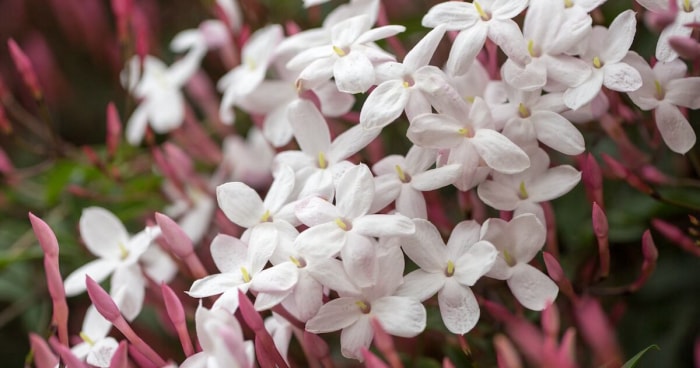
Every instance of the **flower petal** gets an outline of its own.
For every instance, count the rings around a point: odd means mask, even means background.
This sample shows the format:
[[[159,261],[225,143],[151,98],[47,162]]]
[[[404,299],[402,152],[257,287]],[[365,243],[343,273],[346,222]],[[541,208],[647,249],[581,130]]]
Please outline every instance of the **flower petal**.
[[[368,167],[364,164],[360,164],[349,169],[340,177],[336,187],[336,205],[340,214],[345,217],[345,220],[351,220],[363,215],[368,212],[373,200],[375,190],[373,177]]]
[[[242,227],[249,228],[259,223],[265,212],[264,204],[257,192],[242,182],[231,182],[220,185],[216,188],[217,200],[220,207],[229,220]]]
[[[343,329],[341,333],[341,352],[344,357],[356,359],[362,361],[363,359],[361,352],[362,348],[369,348],[370,345],[373,338],[374,332],[371,325],[370,320],[367,316],[361,315],[355,323]]]
[[[435,295],[444,285],[447,279],[443,272],[427,272],[421,269],[418,269],[408,274],[404,277],[404,281],[396,292],[396,296],[404,296],[416,299],[421,301],[425,301]]]
[[[622,92],[628,92],[638,90],[642,85],[642,79],[640,73],[635,69],[626,63],[618,62],[619,63],[607,64],[604,68],[604,85],[609,89]]]
[[[506,281],[511,291],[518,301],[525,307],[532,310],[540,311],[555,300],[558,293],[558,287],[551,279],[540,271],[527,264],[520,264],[514,268],[511,278]]]
[[[435,226],[429,221],[422,219],[414,219],[415,229],[415,234],[404,238],[401,246],[407,256],[423,270],[432,273],[442,273],[447,264],[448,257],[444,243],[440,234]]]
[[[373,90],[365,102],[360,113],[360,124],[366,129],[373,129],[382,128],[394,121],[400,116],[407,104],[410,94],[408,87],[405,88],[403,80],[390,80],[382,83]]]
[[[90,207],[84,209],[80,218],[79,225],[81,236],[86,246],[90,252],[99,257],[104,258],[119,259],[121,255],[121,249],[127,246],[129,239],[129,235],[126,229],[120,220],[112,213],[104,208],[96,207]]]
[[[462,30],[473,26],[479,19],[479,17],[472,4],[463,2],[454,2],[450,1],[437,4],[431,8],[422,20],[422,26],[432,28],[442,25],[446,25],[447,30]]]
[[[420,191],[429,191],[439,189],[453,183],[459,176],[461,172],[461,165],[457,164],[451,164],[423,172],[413,176],[411,180],[411,187]]]
[[[306,330],[313,333],[322,333],[336,331],[345,328],[354,323],[361,317],[362,313],[356,303],[356,298],[342,297],[328,302],[321,307],[317,315],[310,319],[306,324]]]
[[[479,241],[469,248],[467,252],[462,255],[455,262],[455,269],[454,278],[461,284],[467,286],[473,286],[480,277],[490,271],[497,257],[498,253],[494,246],[489,241]]]
[[[559,197],[569,192],[572,188],[578,184],[581,178],[581,172],[568,165],[562,165],[548,169],[545,173],[536,176],[527,189],[529,195],[528,199],[533,202],[545,202]]]
[[[668,103],[660,103],[654,112],[657,127],[666,145],[673,151],[680,154],[686,154],[695,144],[696,140],[696,136],[691,126],[688,121],[678,108]]]
[[[477,189],[478,196],[484,203],[493,208],[504,211],[511,211],[515,209],[520,199],[518,196],[516,191],[503,183],[493,180],[487,180],[479,185]]]
[[[371,302],[372,314],[376,316],[384,329],[390,334],[402,337],[413,337],[423,332],[426,326],[426,311],[424,306],[418,300],[406,297],[394,296],[387,296]]]
[[[353,230],[360,234],[368,236],[377,237],[403,235],[409,235],[414,233],[415,229],[414,225],[408,217],[398,214],[387,215],[381,214],[374,215],[368,215],[360,217],[354,220],[352,224]]]
[[[410,186],[404,186],[396,199],[396,211],[401,214],[411,219],[416,218],[427,218],[427,211],[425,199],[422,192],[415,189]]]
[[[299,273],[299,268],[291,262],[285,262],[263,270],[255,274],[251,282],[251,289],[257,291],[265,293],[272,293],[288,291],[297,284]]]
[[[331,139],[329,130],[326,121],[318,110],[311,101],[303,99],[298,99],[290,103],[288,110],[288,118],[293,129],[295,137],[302,151],[315,158],[319,153],[325,153],[329,150]]]
[[[479,306],[473,293],[470,288],[462,286],[454,280],[448,279],[443,288],[438,292],[438,302],[442,319],[445,325],[450,332],[461,335],[467,333],[475,326],[479,319],[480,315],[480,311]]]
[[[375,75],[373,65],[364,53],[351,51],[346,55],[339,58],[335,63],[333,67],[333,74],[339,91],[352,94],[365,92],[375,83]]]
[[[98,259],[85,264],[68,275],[64,282],[64,286],[65,292],[67,297],[78,295],[86,290],[85,280],[87,275],[97,282],[101,282],[114,271],[118,264],[116,261],[109,259]]]
[[[585,144],[583,136],[577,128],[570,122],[559,114],[549,111],[542,110],[533,112],[530,120],[535,128],[538,140],[548,146],[558,151],[568,155],[576,155],[582,153],[585,149]]]
[[[530,161],[527,155],[524,151],[503,135],[493,130],[487,129],[479,129],[471,140],[471,142],[476,150],[489,167],[500,172],[510,174],[521,172],[529,167]]]

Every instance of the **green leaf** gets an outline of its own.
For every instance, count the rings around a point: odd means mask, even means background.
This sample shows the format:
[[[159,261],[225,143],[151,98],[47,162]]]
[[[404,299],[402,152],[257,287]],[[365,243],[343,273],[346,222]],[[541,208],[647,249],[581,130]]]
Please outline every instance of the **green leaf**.
[[[631,368],[635,367],[637,363],[646,352],[653,348],[653,349],[660,350],[659,346],[653,344],[638,353],[624,364],[621,368]]]

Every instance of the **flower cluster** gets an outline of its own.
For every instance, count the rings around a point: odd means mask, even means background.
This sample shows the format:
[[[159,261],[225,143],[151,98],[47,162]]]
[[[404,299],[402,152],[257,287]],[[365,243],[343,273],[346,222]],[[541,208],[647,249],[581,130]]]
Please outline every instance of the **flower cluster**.
[[[512,321],[516,318],[479,291],[478,284],[507,285],[513,297],[499,295],[502,305],[518,305],[534,311],[550,310],[561,290],[583,307],[550,253],[544,257],[552,280],[535,260],[553,233],[553,214],[546,204],[577,187],[583,175],[572,162],[587,150],[580,125],[611,118],[624,95],[643,111],[651,110],[662,140],[674,152],[684,154],[696,144],[685,109],[700,109],[700,77],[690,77],[673,44],[674,37],[688,37],[700,14],[700,1],[679,0],[675,10],[665,1],[637,0],[651,14],[662,14],[669,19],[659,39],[654,65],[630,49],[636,35],[638,14],[627,9],[608,21],[609,26],[593,25],[592,15],[605,0],[485,0],[441,2],[422,17],[423,37],[406,51],[397,37],[407,28],[388,23],[381,0],[353,0],[329,12],[319,28],[300,30],[296,26],[272,24],[253,31],[243,24],[239,5],[233,0],[217,0],[219,19],[204,21],[197,29],[182,31],[169,46],[183,57],[169,66],[152,55],[133,55],[122,72],[123,85],[139,103],[127,121],[126,140],[136,146],[154,132],[162,134],[190,129],[192,112],[186,95],[206,85],[200,65],[207,55],[227,55],[233,48],[236,60],[216,84],[222,100],[216,101],[211,119],[221,128],[248,119],[255,123],[246,136],[218,137],[224,142],[212,174],[199,173],[190,153],[202,148],[167,146],[156,161],[167,180],[165,190],[174,203],[138,234],[130,236],[121,221],[103,207],[85,208],[78,227],[86,248],[98,258],[74,271],[62,281],[66,297],[88,292],[94,305],[86,314],[79,343],[55,349],[63,360],[104,367],[126,358],[124,349],[108,332],[113,325],[128,339],[130,359],[142,366],[239,367],[284,365],[292,334],[312,357],[325,358],[319,334],[339,331],[342,356],[362,361],[376,359],[368,350],[374,338],[386,343],[387,334],[410,339],[426,331],[427,304],[436,299],[440,317],[448,332],[462,336],[478,326],[484,305],[498,319]],[[127,327],[141,312],[147,287],[163,283],[163,299],[187,356],[183,361],[165,361]],[[189,281],[182,296],[198,303],[194,320],[198,345],[196,352],[188,336],[182,303],[167,285],[177,277]],[[574,366],[571,342],[561,342],[563,350],[532,358],[538,365]],[[446,197],[468,201],[456,218],[446,218]],[[391,139],[407,148],[403,151],[386,153],[381,141]],[[217,269],[207,269],[197,257],[203,247]],[[238,315],[257,333],[254,341],[247,341]],[[214,143],[185,135],[185,142],[194,146]],[[108,294],[95,283],[110,279]],[[274,312],[263,326],[258,313]],[[325,1],[303,1],[308,8]],[[437,51],[449,45],[446,58]]]

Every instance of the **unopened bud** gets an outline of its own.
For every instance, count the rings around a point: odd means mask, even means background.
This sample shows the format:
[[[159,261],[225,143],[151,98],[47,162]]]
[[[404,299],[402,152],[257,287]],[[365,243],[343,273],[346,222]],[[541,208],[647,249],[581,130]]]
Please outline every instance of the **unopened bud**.
[[[114,324],[121,317],[121,313],[117,305],[108,293],[96,282],[90,276],[86,275],[86,286],[89,297],[95,306],[97,310],[105,319]]]
[[[30,343],[34,356],[34,362],[37,368],[53,368],[59,365],[59,359],[53,352],[49,346],[43,338],[38,335],[34,333],[29,334]]]
[[[494,337],[494,345],[496,353],[496,356],[499,368],[518,368],[522,367],[522,363],[515,348],[508,338],[505,335],[499,334]]]
[[[114,368],[129,368],[128,351],[128,347],[127,342],[122,340],[119,344],[117,348],[114,352],[112,357],[110,361],[109,367]]]
[[[8,45],[11,57],[25,84],[29,89],[36,100],[41,100],[43,95],[37,76],[31,62],[27,56],[11,37],[8,41]]]
[[[106,113],[107,117],[106,122],[106,141],[107,151],[110,158],[114,156],[119,145],[121,135],[122,125],[117,109],[113,102],[110,102],[107,107],[107,111]]]

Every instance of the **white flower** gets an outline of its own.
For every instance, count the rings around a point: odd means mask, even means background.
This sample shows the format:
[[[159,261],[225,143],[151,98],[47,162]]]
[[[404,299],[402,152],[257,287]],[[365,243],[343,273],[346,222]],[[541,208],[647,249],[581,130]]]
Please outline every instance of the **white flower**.
[[[525,307],[532,310],[542,310],[550,303],[554,301],[558,293],[558,288],[552,280],[540,271],[528,264],[540,250],[544,244],[547,230],[534,214],[523,214],[513,218],[510,222],[495,218],[488,219],[481,228],[481,239],[491,242],[499,252],[498,256],[492,268],[485,276],[506,281],[515,298]]]
[[[576,110],[588,103],[600,92],[600,88],[604,85],[609,89],[622,92],[628,92],[636,90],[642,85],[642,80],[638,71],[622,61],[632,44],[636,30],[636,24],[635,13],[630,9],[616,16],[608,29],[598,26],[593,28],[590,35],[585,43],[586,47],[581,54],[582,59],[591,63],[592,72],[587,80],[578,86],[570,88],[564,93],[564,101],[569,108]]]
[[[562,165],[555,167],[549,168],[550,159],[546,152],[538,147],[533,147],[529,155],[531,166],[521,173],[508,175],[495,172],[491,174],[491,179],[484,182],[478,186],[478,194],[482,201],[495,209],[507,211],[517,210],[525,208],[532,209],[534,205],[557,198],[568,192],[580,181],[581,173],[569,165]],[[544,223],[544,215],[535,208],[535,214],[540,214],[539,219]]]
[[[370,212],[377,212],[392,202],[396,200],[396,211],[410,218],[427,218],[426,204],[422,192],[438,189],[451,184],[458,178],[461,172],[461,164],[448,165],[432,169],[427,169],[436,163],[437,154],[434,150],[426,149],[414,145],[408,152],[405,158],[398,155],[391,155],[384,158],[375,164],[372,169],[377,176],[375,180],[376,193]]]
[[[269,228],[275,225],[265,223],[258,226],[251,231],[248,244],[236,238],[221,233],[213,240],[210,248],[213,260],[221,273],[210,275],[193,283],[188,293],[191,297],[200,298],[221,294],[212,307],[214,309],[222,308],[232,313],[236,311],[239,305],[238,296],[239,291],[247,292],[254,277],[262,270],[277,246],[279,236],[276,230]]]
[[[696,141],[696,136],[693,129],[686,118],[677,106],[687,107],[693,109],[700,109],[700,98],[698,94],[700,87],[700,77],[685,77],[688,68],[682,61],[676,60],[666,63],[660,62],[656,63],[653,70],[643,58],[634,52],[630,52],[624,60],[638,70],[642,76],[643,86],[636,91],[628,93],[633,102],[643,110],[654,110],[654,116],[658,130],[667,146],[676,153],[685,154],[693,147]]]
[[[89,365],[100,367],[109,367],[113,355],[118,346],[118,342],[113,338],[107,336],[113,325],[100,314],[92,304],[86,311],[80,335],[83,342],[76,345],[71,348],[72,353],[79,359],[84,359]]]
[[[331,30],[331,39],[330,44],[314,47],[303,51],[287,63],[287,67],[291,69],[303,69],[300,74],[297,83],[299,89],[311,89],[333,77],[339,90],[346,93],[358,93],[365,92],[375,81],[374,64],[392,60],[391,56],[375,46],[373,42],[396,34],[405,31],[405,26],[387,26],[371,29],[370,17],[366,15],[359,15],[336,24]]]
[[[370,319],[375,318],[389,334],[402,337],[413,337],[424,331],[426,324],[426,311],[423,305],[416,299],[403,296],[396,296],[395,292],[403,279],[402,275],[404,266],[403,255],[398,247],[389,248],[388,252],[378,257],[378,263],[383,271],[380,275],[376,275],[373,281],[368,287],[358,288],[352,292],[340,294],[340,297],[323,305],[316,316],[307,322],[306,330],[313,333],[321,333],[330,332],[342,329],[340,339],[342,355],[346,357],[362,360],[361,348],[370,346],[374,333]],[[358,275],[349,272],[350,281],[354,281]]]
[[[522,39],[522,35],[518,26],[512,19],[523,11],[528,6],[528,0],[511,0],[507,1],[479,0],[471,3],[451,1],[443,2],[432,7],[422,20],[423,26],[432,28],[441,25],[446,25],[447,29],[460,31],[452,46],[446,67],[447,71],[452,75],[462,75],[469,69],[476,57],[483,47],[487,37],[499,46],[509,57],[517,59],[520,64],[527,62],[527,51],[525,45],[516,41]]]
[[[140,312],[143,302],[145,281],[140,267],[137,263],[149,246],[154,238],[159,235],[159,230],[147,229],[131,237],[119,219],[110,212],[105,209],[97,207],[91,207],[83,210],[79,224],[81,236],[90,252],[100,258],[77,269],[68,276],[64,283],[65,291],[67,296],[76,295],[86,290],[85,276],[88,275],[97,282],[101,282],[111,275],[110,294],[114,299],[127,320],[133,320]]]
[[[421,113],[430,113],[430,104],[423,94],[422,85],[434,71],[435,67],[427,65],[444,34],[446,28],[439,26],[427,34],[406,56],[402,63],[387,62],[378,67],[377,74],[385,74],[379,79],[383,81],[374,89],[365,102],[360,113],[360,124],[366,128],[382,128],[398,118],[404,110],[410,119]]]
[[[656,58],[663,62],[669,62],[678,58],[678,54],[674,51],[669,42],[670,38],[678,36],[685,37],[689,37],[693,29],[686,25],[700,21],[700,0],[677,0],[678,5],[678,9],[675,20],[662,31],[657,42],[656,54]],[[653,12],[667,12],[669,8],[669,0],[637,0],[638,3]]]
[[[427,299],[437,293],[440,311],[443,321],[450,332],[461,335],[471,330],[477,324],[480,314],[478,303],[470,287],[474,285],[478,279],[491,269],[496,259],[497,251],[488,241],[479,241],[480,226],[475,221],[463,221],[454,228],[446,247],[436,227],[428,221],[420,219],[414,219],[417,234],[403,239],[402,247],[407,256],[421,268],[406,275],[404,282],[400,287],[396,294],[415,297],[422,301]]]

